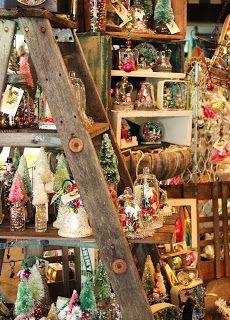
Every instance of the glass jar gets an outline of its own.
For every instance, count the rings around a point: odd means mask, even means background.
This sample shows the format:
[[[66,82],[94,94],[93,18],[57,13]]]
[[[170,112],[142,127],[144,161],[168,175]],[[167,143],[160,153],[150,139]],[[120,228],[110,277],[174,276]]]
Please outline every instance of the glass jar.
[[[31,127],[35,126],[35,117],[34,102],[32,96],[32,90],[27,84],[27,80],[26,75],[22,74],[9,74],[6,81],[10,88],[14,88],[15,87],[23,90],[24,92],[21,100],[18,107],[15,115],[13,116],[6,113],[0,112],[0,128],[18,128]],[[10,94],[7,92],[4,94]]]
[[[140,134],[142,141],[141,143],[144,144],[160,144],[163,136],[163,126],[160,122],[156,121],[147,121],[147,122],[140,126]]]
[[[128,81],[128,77],[122,77],[122,80],[116,84],[116,89],[115,87],[116,92],[115,96],[114,107],[115,110],[132,110],[134,107],[134,105],[131,99],[131,95],[133,90],[133,85]]]
[[[93,119],[87,116],[86,113],[86,95],[85,88],[84,84],[81,79],[76,77],[76,73],[74,71],[70,71],[69,75],[73,86],[75,90],[76,94],[77,104],[78,107],[84,124],[86,128],[90,128],[93,124]]]
[[[120,69],[126,72],[129,72],[137,70],[138,60],[138,56],[139,54],[137,49],[132,49],[128,47],[129,48],[121,48],[119,51],[119,69]]]
[[[125,233],[128,237],[143,237],[142,230],[143,230],[143,226],[141,216],[140,217],[141,210],[138,204],[137,200],[132,192],[131,188],[127,187],[126,187],[123,194],[118,197],[118,201],[119,217],[122,228]]]
[[[144,8],[140,3],[141,2],[137,0],[133,3],[135,4],[131,6],[130,11],[132,17],[133,29],[130,31],[135,32],[146,32],[147,27],[147,23],[146,14]]]
[[[35,216],[35,231],[38,232],[46,232],[47,230],[47,219],[46,208],[46,204],[37,206]]]
[[[139,87],[136,100],[135,103],[135,109],[140,110],[149,110],[153,109],[156,104],[154,94],[154,90],[153,86],[150,82],[144,81],[139,84]]]
[[[169,80],[171,81],[164,81],[163,88],[163,95],[162,108],[166,110],[178,110],[178,109],[182,110],[186,108],[187,97],[186,94],[186,86],[185,82],[179,81],[173,81]]]
[[[153,68],[153,71],[158,72],[172,72],[172,66],[170,62],[171,55],[172,53],[170,49],[167,49],[167,47],[162,48],[164,49],[158,51],[158,59],[156,64]]]
[[[10,230],[13,231],[24,231],[25,229],[25,209],[24,205],[20,202],[15,202],[17,203],[14,203],[10,210]]]
[[[150,170],[148,166],[143,168],[143,173],[138,175],[137,179],[134,183],[134,194],[137,199],[138,203],[141,208],[141,212],[142,218],[145,221],[149,221],[151,222],[157,219],[158,215],[159,205],[159,186],[158,181],[155,176],[156,175],[150,174]]]

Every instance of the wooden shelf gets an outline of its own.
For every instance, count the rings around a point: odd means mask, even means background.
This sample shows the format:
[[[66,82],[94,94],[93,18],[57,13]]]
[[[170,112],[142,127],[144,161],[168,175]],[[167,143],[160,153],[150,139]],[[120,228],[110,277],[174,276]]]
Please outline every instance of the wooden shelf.
[[[150,39],[162,41],[185,40],[185,34],[173,34],[175,35],[167,34],[156,34],[152,32],[146,33],[131,32],[130,34],[130,38],[134,40],[141,40]],[[106,34],[112,37],[119,38],[127,38],[128,36],[127,32],[125,32],[107,31]]]
[[[193,251],[189,249],[185,249],[187,250],[182,250],[180,251],[167,253],[160,256],[162,259],[167,259],[165,258],[173,257],[181,255],[188,254],[192,253]]]
[[[187,110],[177,111],[154,110],[150,111],[134,110],[124,111],[120,111],[112,110],[111,115],[112,124],[115,134],[118,145],[120,146],[121,142],[121,123],[122,119],[126,119],[138,125],[141,125],[150,120],[155,120],[159,121],[163,124],[164,128],[164,132],[162,141],[164,142],[176,144],[180,145],[184,145],[191,146],[192,124],[192,111]]]
[[[164,79],[184,79],[185,77],[185,73],[167,72],[154,72],[150,70],[138,70],[127,73],[127,72],[120,70],[112,70],[111,72],[111,76],[116,76],[139,77],[149,78]]]
[[[25,240],[30,241],[37,241],[41,244],[45,246],[52,245],[60,245],[86,247],[97,247],[96,242],[93,236],[89,237],[81,238],[66,238],[58,236],[58,230],[49,225],[47,232],[35,232],[33,224],[29,223],[25,231],[22,232],[18,231],[10,231],[9,221],[4,219],[3,223],[0,227],[0,239],[7,239],[12,241],[16,240],[17,241]],[[155,244],[153,243],[161,244],[170,243],[174,242],[175,234],[175,223],[177,218],[176,214],[170,217],[166,217],[164,224],[161,228],[157,229],[152,237],[148,237],[143,239],[129,239],[128,241],[131,243],[148,243]]]
[[[62,147],[61,141],[56,130],[42,130],[30,128],[26,129],[12,129],[0,130],[0,146],[10,146],[39,147],[45,146],[48,147]],[[109,123],[94,123],[92,127],[88,129],[89,135],[93,138],[109,130]]]

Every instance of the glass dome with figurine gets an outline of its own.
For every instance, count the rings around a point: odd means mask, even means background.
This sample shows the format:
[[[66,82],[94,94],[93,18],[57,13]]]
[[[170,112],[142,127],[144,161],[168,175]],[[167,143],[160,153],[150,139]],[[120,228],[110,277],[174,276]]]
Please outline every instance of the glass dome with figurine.
[[[163,223],[163,219],[160,213],[159,206],[159,186],[158,181],[154,175],[150,173],[149,167],[143,167],[143,173],[138,175],[137,179],[134,183],[134,194],[137,199],[138,203],[141,208],[141,216],[143,220],[144,225],[153,228],[157,228],[161,227]]]
[[[147,23],[146,14],[144,8],[141,4],[139,0],[135,0],[134,3],[135,4],[131,6],[130,11],[132,18],[133,27],[131,31],[134,32],[146,32],[147,28]]]
[[[128,81],[128,77],[122,77],[122,80],[116,84],[116,89],[115,87],[116,92],[115,96],[114,107],[115,110],[132,110],[134,107],[134,105],[131,99],[131,95],[133,90],[133,85]]]
[[[153,86],[150,82],[144,81],[139,84],[139,87],[136,100],[135,103],[135,109],[140,110],[152,110],[156,104],[154,94],[154,90]]]

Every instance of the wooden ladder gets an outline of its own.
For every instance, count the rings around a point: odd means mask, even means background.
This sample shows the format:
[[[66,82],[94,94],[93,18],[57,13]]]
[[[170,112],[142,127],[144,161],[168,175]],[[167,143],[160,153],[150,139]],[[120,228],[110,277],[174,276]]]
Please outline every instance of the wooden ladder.
[[[103,175],[92,139],[82,123],[71,82],[68,76],[68,69],[76,71],[77,76],[81,78],[85,85],[87,98],[87,107],[96,122],[110,124],[107,117],[90,72],[77,36],[73,33],[75,42],[67,45],[59,44],[55,41],[49,18],[58,22],[56,18],[48,12],[37,9],[16,9],[8,10],[0,9],[0,15],[2,19],[0,23],[0,93],[2,94],[4,88],[9,59],[14,37],[16,26],[20,28],[24,35],[40,83],[46,97],[73,176],[77,182],[84,205],[89,215],[95,238],[107,271],[121,307],[124,320],[152,320],[152,314],[135,264],[127,241],[121,228],[118,217],[110,197],[105,179]],[[126,185],[130,185],[131,181],[127,171],[124,166],[112,132],[109,127],[109,133],[119,161],[119,166],[123,174],[123,180]],[[69,24],[64,21],[66,27]]]

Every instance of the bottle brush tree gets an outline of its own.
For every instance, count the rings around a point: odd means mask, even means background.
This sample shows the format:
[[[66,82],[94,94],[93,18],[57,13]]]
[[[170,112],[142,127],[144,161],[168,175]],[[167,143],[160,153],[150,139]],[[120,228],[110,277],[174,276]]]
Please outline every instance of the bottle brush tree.
[[[155,282],[155,271],[154,266],[151,259],[150,255],[148,255],[145,263],[144,270],[142,278],[142,282],[144,287],[144,289],[147,295],[152,293],[154,288]]]
[[[96,299],[97,300],[105,300],[105,301],[109,299],[111,295],[111,290],[109,278],[107,273],[105,270],[104,264],[103,263],[101,259],[99,262],[95,276],[94,287],[94,291]]]
[[[17,170],[19,165],[20,159],[20,153],[18,148],[17,147],[14,149],[13,158],[13,165],[15,169],[16,170]]]
[[[66,179],[70,179],[69,173],[67,167],[66,161],[64,156],[65,155],[61,154],[58,159],[56,170],[54,177],[54,183],[53,188],[55,192],[58,192],[61,188],[63,183]]]
[[[26,158],[25,158],[23,154],[20,159],[19,165],[18,168],[18,173],[21,175],[25,190],[28,197],[31,197],[32,195],[32,186],[31,181],[27,164]]]
[[[93,288],[91,279],[88,278],[85,282],[83,286],[83,288],[80,294],[80,300],[82,312],[87,313],[93,314],[96,310],[96,302]]]
[[[174,16],[173,11],[171,4],[171,0],[158,0],[155,7],[154,16],[154,20],[157,21],[164,23],[166,23],[170,21],[174,20]]]
[[[120,177],[117,166],[117,158],[116,156],[109,137],[108,134],[104,134],[103,137],[99,158],[100,158],[100,163],[103,170],[106,181],[110,184],[118,184],[120,180]]]
[[[20,282],[18,288],[17,296],[15,304],[15,311],[16,315],[21,317],[23,319],[29,318],[30,316],[33,311],[34,306],[34,302],[33,298],[31,294],[30,288],[28,283],[28,279],[26,277],[22,277]]]

